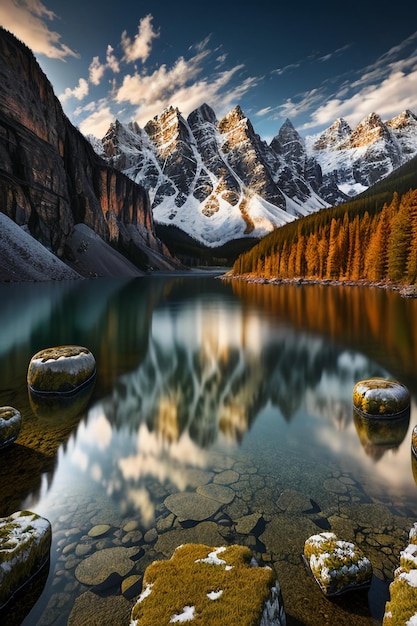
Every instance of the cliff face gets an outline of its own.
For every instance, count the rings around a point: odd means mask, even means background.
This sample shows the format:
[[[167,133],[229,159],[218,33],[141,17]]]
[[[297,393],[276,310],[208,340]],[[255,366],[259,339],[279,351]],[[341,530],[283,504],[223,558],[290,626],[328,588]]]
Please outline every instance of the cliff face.
[[[136,260],[140,259],[143,266],[151,265],[165,268],[176,264],[168,251],[155,235],[149,196],[145,189],[111,167],[95,153],[90,144],[67,119],[49,81],[43,73],[30,50],[9,33],[0,28],[0,210],[18,224],[27,226],[31,234],[41,243],[65,260],[68,249],[67,245],[75,224],[83,223],[92,229],[105,241]]]

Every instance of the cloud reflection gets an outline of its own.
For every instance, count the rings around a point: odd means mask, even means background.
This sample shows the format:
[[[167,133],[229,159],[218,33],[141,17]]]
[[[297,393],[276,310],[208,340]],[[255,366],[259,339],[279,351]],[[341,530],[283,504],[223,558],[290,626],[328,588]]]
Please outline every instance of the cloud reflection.
[[[388,376],[388,372],[357,352],[341,349],[319,336],[291,330],[287,325],[275,325],[255,312],[245,311],[239,305],[211,306],[199,298],[177,306],[164,306],[154,311],[146,354],[137,368],[119,377],[110,394],[91,408],[86,421],[78,428],[71,456],[72,462],[105,488],[106,493],[117,499],[123,511],[139,510],[145,524],[154,520],[156,503],[151,494],[155,484],[183,491],[195,486],[193,472],[210,468],[213,452],[225,446],[237,448],[261,416],[278,408],[280,417],[274,426],[305,440],[306,435],[312,448],[333,450],[362,463],[360,445],[352,420],[352,389],[357,380],[372,376]]]

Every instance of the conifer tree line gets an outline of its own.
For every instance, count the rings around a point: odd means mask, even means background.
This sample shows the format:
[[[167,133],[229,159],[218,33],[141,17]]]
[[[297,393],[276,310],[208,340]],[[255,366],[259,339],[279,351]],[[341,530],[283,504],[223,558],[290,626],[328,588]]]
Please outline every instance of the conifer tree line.
[[[402,195],[394,192],[390,201],[378,204],[378,197],[354,201],[330,209],[326,209],[281,227],[263,239],[255,246],[236,260],[232,272],[235,276],[250,274],[268,279],[290,279],[303,278],[323,280],[382,281],[405,284],[417,284],[417,189],[411,189]]]

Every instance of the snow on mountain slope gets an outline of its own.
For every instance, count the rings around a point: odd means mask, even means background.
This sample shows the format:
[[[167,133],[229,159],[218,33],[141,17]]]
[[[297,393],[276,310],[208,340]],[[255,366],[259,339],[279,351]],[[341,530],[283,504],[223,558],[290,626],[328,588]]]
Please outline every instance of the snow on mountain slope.
[[[261,237],[274,229],[298,217],[328,205],[301,176],[264,142],[255,134],[251,123],[238,106],[219,122],[211,108],[204,104],[189,115],[186,121],[177,109],[170,107],[154,118],[141,130],[135,123],[125,127],[116,120],[102,141],[102,148],[94,146],[111,164],[148,189],[152,204],[154,220],[159,224],[174,225],[205,245],[212,247],[220,246],[233,239],[244,237]]]
[[[269,145],[256,134],[250,121],[238,105],[219,121],[214,112],[206,103],[184,119],[178,109],[170,107],[151,120],[141,130],[135,122],[125,126],[115,121],[101,142],[93,142],[95,149],[111,164],[148,190],[152,204],[154,220],[160,224],[176,226],[205,245],[215,247],[240,237],[261,237],[281,225],[326,207],[339,204],[365,190],[417,154],[417,117],[408,110],[384,123],[376,113],[371,113],[353,129],[341,117],[319,135],[302,138],[287,119]]]
[[[352,130],[344,119],[340,118],[320,135],[306,137],[306,149],[309,156],[315,158],[320,165],[324,179],[331,177],[336,183],[341,191],[349,196],[353,196],[365,190],[386,176],[417,154],[417,117],[410,111],[406,110],[398,116],[384,123],[376,113],[371,113]]]
[[[4,214],[0,212],[0,282],[29,281],[58,280],[66,280],[80,278],[79,274],[71,269],[21,227],[14,222]]]

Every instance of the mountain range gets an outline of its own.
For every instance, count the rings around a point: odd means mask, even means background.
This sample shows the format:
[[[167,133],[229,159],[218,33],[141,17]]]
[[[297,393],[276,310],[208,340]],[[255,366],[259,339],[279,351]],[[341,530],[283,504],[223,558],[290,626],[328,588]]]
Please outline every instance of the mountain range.
[[[142,130],[135,122],[125,125],[116,120],[101,141],[90,138],[96,151],[110,164],[147,189],[150,195],[155,222],[166,227],[176,227],[206,246],[215,247],[242,237],[259,238],[283,224],[328,206],[340,204],[372,186],[417,154],[417,118],[409,109],[385,123],[376,113],[371,113],[353,129],[341,118],[320,134],[303,139],[288,118],[269,145],[256,134],[251,122],[238,105],[219,121],[214,111],[204,103],[185,119],[177,108],[170,107],[148,122]]]
[[[32,280],[86,276],[121,275],[134,276],[153,269],[174,269],[182,266],[176,256],[178,241],[186,242],[191,262],[196,260],[196,250],[209,250],[209,263],[222,256],[217,252],[229,246],[227,260],[233,262],[239,252],[281,225],[343,201],[382,180],[417,154],[417,117],[407,110],[385,123],[373,112],[353,130],[342,118],[318,136],[303,139],[288,119],[269,144],[256,133],[251,122],[238,105],[219,121],[207,103],[200,106],[185,119],[177,108],[169,107],[141,128],[135,122],[125,125],[116,120],[102,139],[84,137],[66,117],[50,83],[29,48],[4,29],[0,28],[0,252],[0,280]]]

